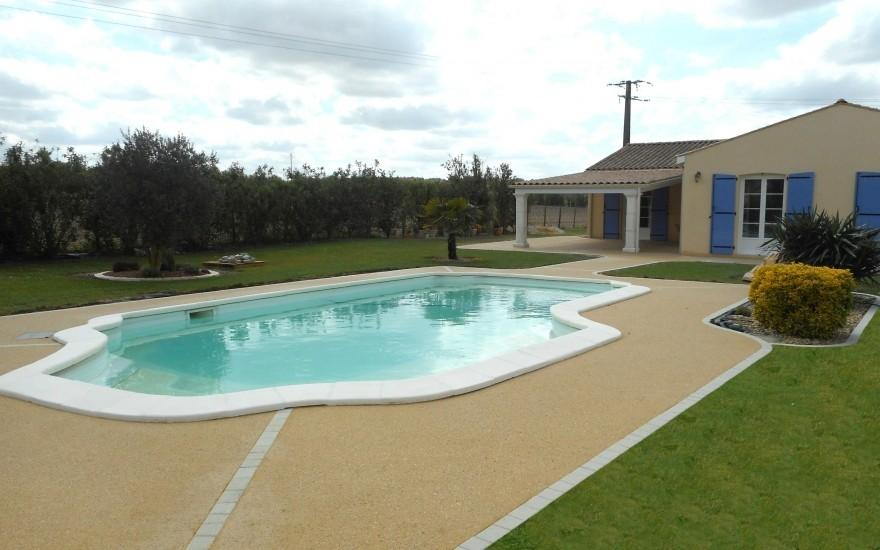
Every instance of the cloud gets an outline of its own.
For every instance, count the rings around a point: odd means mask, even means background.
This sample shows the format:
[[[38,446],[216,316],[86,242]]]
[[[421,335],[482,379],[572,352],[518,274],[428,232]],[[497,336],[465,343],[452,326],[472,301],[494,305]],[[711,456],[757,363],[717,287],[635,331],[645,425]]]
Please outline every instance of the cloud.
[[[299,102],[288,103],[276,96],[267,100],[246,99],[234,107],[227,109],[226,114],[232,118],[242,120],[257,125],[273,124],[294,125],[303,123],[303,119],[290,113],[290,104],[295,105]]]
[[[641,91],[652,100],[633,108],[633,137],[640,141],[730,136],[815,108],[803,100],[879,97],[880,58],[876,3],[872,0],[844,0],[834,5],[816,0],[771,2],[720,0],[633,0],[629,3],[587,3],[556,0],[511,4],[503,1],[438,3],[425,0],[304,0],[294,3],[271,0],[236,1],[219,10],[208,0],[187,2],[130,0],[123,6],[253,28],[260,37],[176,25],[173,29],[297,47],[307,44],[282,40],[274,32],[318,38],[322,51],[386,57],[385,63],[180,36],[21,12],[0,12],[0,96],[0,116],[0,128],[9,138],[73,144],[88,154],[117,139],[119,127],[146,127],[167,134],[183,133],[199,148],[217,151],[224,165],[236,160],[250,169],[265,162],[282,170],[294,152],[295,162],[335,168],[357,160],[381,159],[383,165],[404,175],[441,176],[446,155],[476,152],[493,164],[506,161],[524,178],[578,171],[619,146],[623,108],[607,82],[640,76],[656,84]],[[439,55],[430,61],[409,56],[418,66],[391,64],[381,49]],[[168,25],[155,18],[134,18],[102,12],[94,17],[153,26]],[[83,15],[87,10],[66,4],[44,9]],[[371,51],[338,48],[347,44],[369,45]]]
[[[108,89],[102,92],[103,96],[109,99],[128,101],[143,101],[157,98],[158,96],[145,87],[143,86],[120,86],[122,87]]]
[[[6,73],[0,71],[0,98],[28,100],[39,99],[46,97],[45,92],[34,86],[21,81]]]
[[[439,105],[423,105],[397,108],[391,107],[384,108],[362,107],[344,118],[343,121],[347,123],[366,125],[386,130],[429,130],[443,128],[461,122],[473,122],[481,117],[476,113],[461,111],[454,111]]]
[[[338,76],[367,76],[377,72],[412,73],[428,63],[424,57],[425,41],[428,31],[402,7],[372,0],[355,3],[343,0],[302,0],[293,4],[282,0],[225,2],[222,10],[217,10],[215,1],[196,0],[169,5],[176,15],[238,28],[234,31],[202,28],[159,21],[151,23],[161,28],[218,37],[225,40],[213,40],[209,38],[173,38],[183,53],[193,53],[193,43],[205,48],[245,55],[270,71],[300,71],[304,68],[316,69]]]
[[[822,103],[832,99],[842,99],[876,98],[880,97],[880,80],[866,78],[854,73],[849,73],[839,77],[817,75],[795,82],[789,82],[764,91],[761,95],[762,99],[809,103],[813,102]]]
[[[11,99],[0,99],[0,123],[7,125],[11,125],[20,124],[25,126],[44,121],[50,121],[55,119],[59,115],[57,110],[32,105],[30,102]]]
[[[824,6],[830,6],[836,4],[839,0],[738,0],[727,7],[726,12],[748,19],[758,20],[773,19]]]
[[[336,77],[336,88],[338,92],[347,96],[389,98],[428,94],[435,90],[438,85],[438,79],[436,71],[429,67],[408,70],[404,75],[392,70],[378,68],[374,71],[364,74],[360,72],[347,72]]]
[[[840,38],[829,45],[827,49],[827,55],[832,59],[843,64],[876,63],[880,57],[880,13],[871,13],[859,18],[854,21],[853,26],[848,35]]]

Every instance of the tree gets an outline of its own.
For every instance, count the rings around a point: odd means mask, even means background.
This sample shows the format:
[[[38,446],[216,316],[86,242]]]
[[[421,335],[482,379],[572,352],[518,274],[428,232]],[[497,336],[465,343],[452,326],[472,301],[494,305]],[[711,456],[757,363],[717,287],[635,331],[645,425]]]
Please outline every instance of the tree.
[[[291,198],[293,203],[287,207],[297,234],[297,238],[301,241],[310,241],[319,230],[321,226],[321,182],[325,176],[323,169],[316,169],[304,164],[302,167],[287,172],[288,183],[292,188]]]
[[[16,254],[27,252],[45,257],[51,257],[64,250],[75,236],[86,194],[86,179],[88,171],[83,157],[70,148],[63,155],[63,161],[52,157],[54,151],[42,146],[36,149],[26,149],[23,144],[19,143],[7,148],[0,178],[0,247],[5,253]]]
[[[475,205],[482,210],[481,222],[490,227],[505,227],[515,222],[515,201],[511,185],[516,179],[510,166],[504,162],[497,168],[488,167],[478,155],[474,154],[470,160],[464,160],[463,156],[454,157],[447,160],[443,165],[448,171],[447,179],[451,196],[462,196],[471,204]]]
[[[103,151],[101,165],[105,194],[118,200],[115,204],[118,214],[115,218],[117,228],[123,231],[127,228],[135,229],[147,251],[149,266],[157,271],[165,255],[182,240],[196,234],[212,221],[216,187],[212,176],[216,171],[217,160],[214,155],[196,151],[190,141],[182,135],[168,138],[144,129],[124,133],[121,141],[108,147]]]
[[[427,202],[424,207],[424,214],[429,226],[436,227],[447,234],[448,259],[457,261],[457,245],[456,238],[457,234],[468,230],[480,216],[479,210],[470,204],[462,197],[447,199],[436,197]]]

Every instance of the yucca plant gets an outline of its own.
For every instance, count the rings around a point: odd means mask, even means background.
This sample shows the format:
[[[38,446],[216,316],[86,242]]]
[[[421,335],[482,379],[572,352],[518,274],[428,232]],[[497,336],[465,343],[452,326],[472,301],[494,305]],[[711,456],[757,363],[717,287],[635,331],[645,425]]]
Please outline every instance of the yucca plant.
[[[875,280],[880,276],[880,229],[857,225],[853,214],[840,218],[839,214],[829,215],[824,211],[818,212],[814,210],[808,213],[798,214],[781,218],[771,232],[771,239],[764,243],[764,248],[778,253],[780,262],[801,263],[817,266],[823,266],[850,270],[855,278]]]

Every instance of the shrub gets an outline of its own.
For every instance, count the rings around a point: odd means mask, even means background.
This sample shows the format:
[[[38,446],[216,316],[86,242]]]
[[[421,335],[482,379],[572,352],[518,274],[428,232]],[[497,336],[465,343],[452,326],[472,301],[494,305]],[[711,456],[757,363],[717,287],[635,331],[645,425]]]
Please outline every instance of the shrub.
[[[156,278],[161,277],[161,271],[158,269],[147,267],[141,270],[141,276],[145,278]]]
[[[178,270],[185,275],[190,276],[195,276],[201,274],[201,269],[197,267],[185,264],[178,266]]]
[[[844,325],[852,302],[851,292],[854,288],[853,276],[849,270],[810,266],[803,264],[775,264],[761,267],[756,272],[749,290],[749,298],[753,304],[753,316],[764,326],[782,334],[806,338],[829,338]]]
[[[140,269],[140,265],[138,262],[122,261],[118,261],[113,264],[112,269],[113,272],[136,271]]]
[[[836,213],[833,217],[824,211],[818,212],[814,210],[809,213],[799,214],[782,218],[772,231],[772,238],[764,245],[769,249],[778,253],[780,262],[801,263],[817,266],[823,266],[850,270],[857,279],[873,279],[880,274],[880,243],[877,239],[880,234],[880,228],[871,228],[857,225],[853,214],[841,219]]]

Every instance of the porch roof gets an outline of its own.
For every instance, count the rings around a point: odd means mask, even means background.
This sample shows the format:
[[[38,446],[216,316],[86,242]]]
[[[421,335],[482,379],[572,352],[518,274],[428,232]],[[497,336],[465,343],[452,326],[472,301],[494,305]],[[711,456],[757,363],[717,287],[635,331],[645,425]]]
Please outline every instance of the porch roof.
[[[576,186],[636,186],[679,178],[682,173],[682,167],[677,163],[678,155],[716,143],[719,140],[693,140],[689,141],[655,142],[645,143],[630,143],[592,165],[582,172],[544,178],[535,179],[517,183],[514,187],[551,186],[569,185]]]
[[[604,170],[588,170],[576,173],[518,182],[515,187],[551,186],[564,185],[589,186],[628,185],[634,186],[678,178],[682,176],[682,168],[634,169]]]

